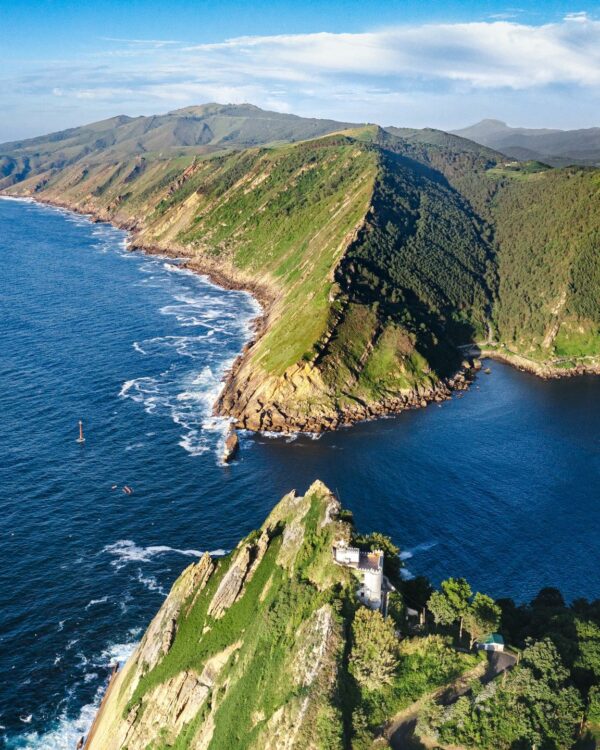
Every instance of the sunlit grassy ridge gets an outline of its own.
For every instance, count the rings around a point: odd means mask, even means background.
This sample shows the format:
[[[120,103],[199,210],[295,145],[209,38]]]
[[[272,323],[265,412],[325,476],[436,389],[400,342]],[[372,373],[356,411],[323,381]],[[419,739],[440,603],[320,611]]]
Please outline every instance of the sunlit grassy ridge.
[[[253,108],[228,110],[212,105],[199,111],[186,110],[152,122],[121,120],[90,125],[95,139],[90,147],[90,131],[74,129],[45,142],[38,139],[10,146],[1,167],[10,191],[56,201],[133,229],[140,246],[170,250],[189,257],[192,267],[212,273],[218,279],[257,290],[268,302],[266,327],[234,375],[219,407],[250,429],[312,429],[339,424],[346,414],[368,415],[406,402],[407,394],[439,387],[462,363],[458,345],[486,341],[539,362],[550,361],[565,369],[598,356],[600,279],[597,170],[576,168],[553,170],[538,162],[516,163],[485,147],[440,131],[359,126],[297,143],[280,143],[233,151],[235,143],[261,142],[257,128],[284,141],[320,129],[335,130],[336,123],[280,118]],[[19,174],[14,159],[27,160],[28,169]],[[193,133],[203,142],[190,146]]]
[[[444,685],[478,663],[478,658],[454,651],[446,637],[407,639],[401,646],[395,671],[385,683],[368,690],[357,683],[349,668],[353,622],[360,607],[355,592],[359,579],[347,568],[333,563],[332,545],[341,539],[350,540],[354,532],[334,496],[318,481],[301,497],[287,495],[274,509],[261,528],[248,536],[198,584],[190,585],[197,569],[207,564],[206,560],[185,569],[154,622],[162,622],[159,630],[152,625],[117,682],[112,702],[105,708],[90,750],[128,747],[134,750],[185,750],[189,748],[252,750],[287,747],[332,750],[369,748],[387,720],[427,692]],[[223,611],[215,612],[214,604],[230,585],[236,596]],[[158,645],[162,651],[157,662],[153,656]],[[165,641],[166,629],[176,634]]]
[[[333,279],[333,270],[345,248],[351,234],[366,212],[373,187],[377,165],[375,152],[360,147],[343,137],[330,137],[297,146],[245,154],[222,160],[218,179],[204,183],[191,226],[179,235],[180,242],[191,247],[200,246],[213,256],[229,256],[236,267],[254,275],[267,275],[284,291],[278,318],[262,340],[255,357],[267,371],[279,374],[299,360],[325,332],[329,308],[329,295]]]

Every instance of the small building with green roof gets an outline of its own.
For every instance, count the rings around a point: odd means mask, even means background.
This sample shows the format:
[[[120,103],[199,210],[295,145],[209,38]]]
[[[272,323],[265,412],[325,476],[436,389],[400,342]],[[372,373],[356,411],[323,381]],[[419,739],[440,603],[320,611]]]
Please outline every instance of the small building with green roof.
[[[497,633],[493,633],[484,640],[477,643],[477,647],[479,650],[492,651],[504,651],[504,641],[503,636]]]

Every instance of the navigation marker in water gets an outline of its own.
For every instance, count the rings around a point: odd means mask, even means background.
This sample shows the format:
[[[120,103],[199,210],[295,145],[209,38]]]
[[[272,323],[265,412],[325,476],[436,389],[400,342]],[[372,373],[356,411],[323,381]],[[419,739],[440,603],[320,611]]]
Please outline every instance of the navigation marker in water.
[[[85,438],[83,432],[83,425],[82,420],[79,420],[79,436],[76,441],[79,443],[83,443],[85,442]]]

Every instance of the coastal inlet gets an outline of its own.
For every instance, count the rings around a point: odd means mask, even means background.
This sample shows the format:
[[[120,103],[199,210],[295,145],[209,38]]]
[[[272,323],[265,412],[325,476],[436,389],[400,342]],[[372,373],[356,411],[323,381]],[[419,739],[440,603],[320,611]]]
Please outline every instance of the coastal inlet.
[[[228,467],[220,463],[228,421],[213,418],[212,409],[224,372],[244,345],[259,307],[248,294],[222,290],[163,258],[125,251],[125,233],[79,216],[25,202],[0,200],[0,298],[3,337],[0,358],[2,425],[0,432],[0,655],[0,744],[10,748],[72,750],[87,729],[114,660],[125,658],[160,605],[176,575],[205,550],[222,554],[263,521],[274,501],[294,487],[302,494],[318,476],[337,494],[363,530],[384,529],[401,548],[407,575],[427,574],[436,582],[450,575],[465,575],[478,591],[528,600],[544,585],[557,585],[568,599],[599,596],[598,583],[590,573],[600,567],[596,536],[600,514],[593,490],[600,485],[600,382],[590,377],[547,382],[492,362],[490,375],[479,374],[470,389],[445,402],[327,434],[317,440],[305,435],[281,437],[241,435],[241,450]],[[76,443],[79,418],[84,420],[85,444]]]

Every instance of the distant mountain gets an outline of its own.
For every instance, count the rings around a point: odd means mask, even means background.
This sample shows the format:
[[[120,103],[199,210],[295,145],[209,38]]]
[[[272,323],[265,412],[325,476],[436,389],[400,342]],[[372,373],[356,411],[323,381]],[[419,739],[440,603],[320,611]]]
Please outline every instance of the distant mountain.
[[[451,133],[497,150],[515,159],[522,161],[536,160],[545,162],[553,166],[564,166],[572,164],[596,166],[600,165],[600,127],[574,130],[514,128],[499,120],[485,119],[478,123]]]
[[[122,115],[98,122],[31,139],[0,144],[0,188],[22,180],[30,174],[69,167],[79,162],[87,164],[117,162],[137,156],[172,157],[178,153],[205,153],[234,148],[243,148],[277,142],[293,142],[316,137],[353,126],[352,124],[263,110],[251,104],[227,105],[210,103],[176,110],[163,115],[132,117]]]

